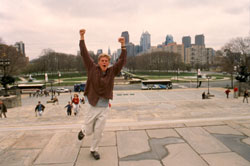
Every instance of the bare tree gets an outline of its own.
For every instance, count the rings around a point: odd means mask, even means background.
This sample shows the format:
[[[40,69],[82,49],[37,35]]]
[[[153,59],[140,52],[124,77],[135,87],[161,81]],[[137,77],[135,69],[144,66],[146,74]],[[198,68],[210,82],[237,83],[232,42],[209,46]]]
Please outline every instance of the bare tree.
[[[136,68],[136,59],[135,61],[136,57],[134,56],[128,56],[127,59],[126,66],[130,71],[134,72],[134,71]]]
[[[243,38],[241,37],[237,37],[239,38],[232,39],[230,42],[226,43],[224,47],[222,47],[222,51],[224,51],[225,55],[223,60],[222,62],[223,70],[231,74],[231,85],[233,88],[233,73],[236,72],[235,69],[236,66],[245,66],[248,68],[248,72],[250,69],[250,65],[248,56],[250,52],[250,38],[248,37]]]
[[[4,44],[0,44],[0,54],[1,58],[8,59],[10,60],[10,64],[6,69],[6,73],[11,75],[20,73],[23,68],[28,64],[28,60],[24,55],[17,51],[15,47],[9,46]]]
[[[231,52],[233,53],[237,53],[240,57],[239,56],[242,65],[244,65],[248,67],[250,71],[250,65],[249,67],[250,63],[247,60],[248,55],[249,57],[250,51],[250,37],[244,37],[246,38],[239,37],[232,39],[230,42],[226,43],[224,47],[222,47],[222,51],[224,51],[225,52],[226,50]]]

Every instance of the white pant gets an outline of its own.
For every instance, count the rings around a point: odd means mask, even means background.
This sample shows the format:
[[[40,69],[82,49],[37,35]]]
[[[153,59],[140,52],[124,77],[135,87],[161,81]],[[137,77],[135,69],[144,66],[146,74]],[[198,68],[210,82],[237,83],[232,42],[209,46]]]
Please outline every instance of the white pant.
[[[73,102],[73,109],[75,114],[77,115],[79,111],[79,104],[74,104]]]
[[[38,115],[41,116],[42,116],[43,112],[44,111],[38,111]]]
[[[109,107],[94,107],[90,105],[89,105],[87,109],[88,109],[85,117],[84,124],[82,128],[82,130],[85,135],[89,135],[93,134],[92,145],[91,143],[90,151],[98,151],[98,145],[100,142],[102,137],[103,131],[105,126],[108,113]]]

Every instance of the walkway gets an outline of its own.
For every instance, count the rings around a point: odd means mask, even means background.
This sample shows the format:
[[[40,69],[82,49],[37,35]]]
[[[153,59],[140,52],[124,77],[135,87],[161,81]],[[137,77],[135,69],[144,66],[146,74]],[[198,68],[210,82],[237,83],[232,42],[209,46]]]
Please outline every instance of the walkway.
[[[44,115],[38,118],[34,116],[34,106],[39,99],[44,103],[50,98],[29,98],[29,96],[23,96],[23,106],[18,108],[8,109],[7,119],[0,119],[0,166],[79,166],[178,166],[182,165],[187,166],[220,166],[224,165],[231,166],[250,166],[250,113],[249,104],[242,103],[242,99],[225,98],[224,89],[216,88],[212,88],[210,92],[216,96],[206,100],[201,100],[201,93],[206,89],[188,89],[153,91],[115,91],[108,121],[100,147],[101,159],[97,161],[92,158],[89,153],[89,148],[91,137],[86,137],[82,142],[77,140],[77,135],[83,121],[86,105],[82,105],[81,114],[76,117],[67,117],[64,107],[70,98],[70,94],[63,94],[59,96],[60,105],[45,104],[46,108]]]

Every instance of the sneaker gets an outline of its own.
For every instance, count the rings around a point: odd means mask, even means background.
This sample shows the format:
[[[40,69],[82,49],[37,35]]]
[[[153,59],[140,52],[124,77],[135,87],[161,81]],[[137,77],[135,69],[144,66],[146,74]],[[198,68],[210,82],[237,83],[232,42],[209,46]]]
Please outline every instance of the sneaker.
[[[78,134],[78,140],[82,140],[83,139],[85,135],[83,134],[82,129]]]
[[[91,151],[91,155],[97,160],[101,159],[100,158],[100,154],[96,151]]]

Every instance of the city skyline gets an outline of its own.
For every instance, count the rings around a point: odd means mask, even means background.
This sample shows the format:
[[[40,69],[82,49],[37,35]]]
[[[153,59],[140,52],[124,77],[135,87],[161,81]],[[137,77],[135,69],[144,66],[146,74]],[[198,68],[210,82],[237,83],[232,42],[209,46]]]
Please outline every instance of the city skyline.
[[[182,0],[171,0],[169,1],[159,0],[152,2],[148,0],[142,1],[133,0],[123,1],[118,0],[116,1],[111,0],[103,1],[99,0],[85,1],[75,0],[71,1],[67,0],[58,1],[52,0],[20,1],[16,0],[10,1],[4,0],[0,0],[1,4],[0,9],[0,20],[1,24],[0,31],[0,37],[7,45],[13,45],[17,42],[24,41],[26,54],[31,59],[39,57],[44,49],[50,48],[57,52],[67,53],[76,55],[79,48],[79,29],[86,28],[86,44],[88,49],[95,52],[100,49],[107,53],[109,47],[113,53],[119,46],[117,40],[123,31],[128,31],[130,38],[129,40],[136,45],[140,44],[140,37],[143,32],[148,31],[151,36],[151,45],[155,46],[165,41],[166,35],[172,35],[176,43],[182,44],[182,36],[190,36],[193,44],[195,35],[200,34],[204,34],[206,38],[206,46],[216,49],[219,49],[233,38],[240,37],[244,37],[249,35],[249,0],[242,0],[238,1],[232,0],[224,0],[220,1],[212,0],[192,0],[188,1]]]

